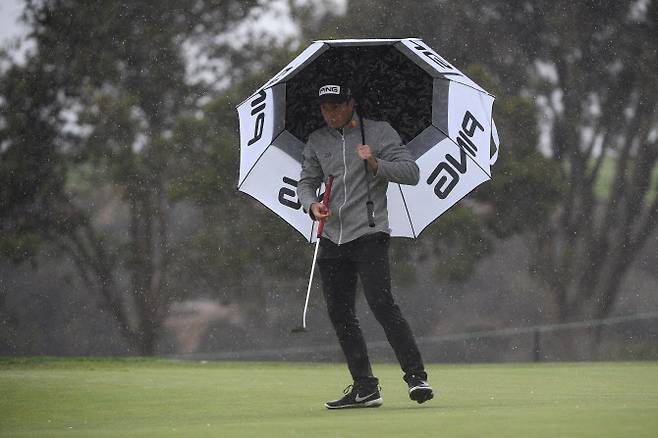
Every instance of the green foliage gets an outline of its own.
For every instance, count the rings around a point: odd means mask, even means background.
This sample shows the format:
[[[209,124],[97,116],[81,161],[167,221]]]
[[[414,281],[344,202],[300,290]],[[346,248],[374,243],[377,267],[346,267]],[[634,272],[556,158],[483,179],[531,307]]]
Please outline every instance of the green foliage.
[[[266,294],[272,279],[303,278],[308,265],[307,246],[298,234],[273,213],[248,196],[237,191],[237,177],[239,166],[239,139],[236,113],[233,106],[267,80],[266,74],[273,74],[274,66],[269,71],[245,79],[219,98],[208,103],[198,114],[180,118],[170,139],[165,142],[171,156],[177,157],[176,165],[167,169],[167,188],[173,199],[191,202],[200,212],[200,227],[174,249],[175,258],[180,262],[174,267],[177,277],[186,279],[186,284],[213,285],[222,299],[229,301],[238,299],[246,307],[254,306],[257,313],[262,311],[254,291],[261,295]]]
[[[182,187],[199,176],[179,180],[177,163],[197,160],[192,148],[179,147],[172,140],[173,132],[194,117],[203,88],[188,83],[184,43],[194,40],[208,51],[208,37],[223,33],[264,2],[203,0],[193,6],[179,0],[167,0],[157,3],[110,1],[106,2],[44,1],[27,1],[25,15],[36,48],[24,65],[12,65],[2,76],[2,121],[0,125],[2,202],[2,255],[18,262],[36,255],[42,242],[51,245],[73,261],[87,289],[98,292],[119,323],[123,334],[144,354],[152,352],[168,302],[178,296],[176,278],[168,277],[177,262],[169,228],[176,204],[196,200]],[[232,156],[224,154],[227,142],[213,155],[224,180],[223,194],[227,191]],[[218,131],[202,138],[196,134],[179,142],[202,142]],[[217,142],[207,142],[205,151],[217,146]],[[219,132],[228,142],[234,136]]]
[[[493,180],[482,186],[477,192],[477,198],[494,203],[494,212],[488,219],[488,224],[499,237],[505,237],[528,230],[536,229],[546,223],[558,204],[565,190],[565,184],[562,180],[558,164],[541,154],[537,149],[538,138],[535,106],[529,99],[518,96],[514,97],[500,96],[495,105],[495,112],[501,144],[498,160],[493,169]]]
[[[555,210],[566,188],[561,176],[559,165],[553,160],[541,154],[538,149],[539,138],[537,115],[538,111],[534,99],[520,95],[509,95],[496,84],[488,68],[479,63],[470,65],[465,69],[465,73],[484,88],[497,96],[494,107],[494,118],[497,124],[500,141],[499,157],[492,170],[492,180],[484,184],[475,192],[474,197],[480,201],[491,204],[494,210],[486,218],[487,225],[498,237],[503,238],[540,227],[548,221]]]
[[[428,239],[433,250],[430,256],[436,257],[435,274],[438,278],[446,279],[452,281],[464,281],[468,279],[480,259],[491,251],[491,241],[484,233],[478,219],[471,209],[460,205],[454,207],[440,218],[421,238]]]
[[[16,264],[32,259],[38,251],[41,240],[38,233],[30,231],[25,231],[27,232],[7,233],[0,240],[0,256]]]
[[[67,169],[66,163],[57,152],[56,143],[62,139],[56,128],[59,105],[54,91],[51,87],[52,75],[39,69],[35,62],[28,61],[24,67],[12,66],[5,72],[0,83],[2,118],[0,125],[0,206],[0,244],[3,248],[3,253],[15,261],[21,261],[35,253],[41,245],[41,232],[62,232],[75,225],[75,218],[67,209],[66,203],[61,196]],[[17,246],[12,250],[11,245]]]

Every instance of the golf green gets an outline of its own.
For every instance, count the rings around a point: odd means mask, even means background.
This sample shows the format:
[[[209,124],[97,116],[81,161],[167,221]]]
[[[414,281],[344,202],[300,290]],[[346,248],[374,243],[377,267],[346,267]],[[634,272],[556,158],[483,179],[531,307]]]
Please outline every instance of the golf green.
[[[380,408],[327,411],[322,404],[325,400],[337,398],[349,380],[343,364],[187,362],[152,359],[68,359],[46,358],[0,359],[0,437],[93,437],[98,436],[137,437],[278,437],[385,437],[389,436],[462,437],[658,437],[658,362],[611,363],[429,365],[428,370],[436,395],[433,400],[419,406],[408,399],[399,367],[389,364],[375,364],[374,369],[380,380],[384,405]]]

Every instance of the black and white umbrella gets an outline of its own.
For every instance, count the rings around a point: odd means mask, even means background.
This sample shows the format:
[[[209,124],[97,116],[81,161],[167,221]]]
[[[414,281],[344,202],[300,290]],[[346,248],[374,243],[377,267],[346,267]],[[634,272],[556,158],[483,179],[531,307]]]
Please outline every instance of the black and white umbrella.
[[[358,112],[364,117],[387,121],[398,131],[420,168],[420,183],[414,186],[389,183],[387,197],[391,235],[415,238],[432,222],[480,184],[491,178],[491,167],[497,160],[499,141],[492,115],[494,97],[449,63],[419,39],[369,39],[365,40],[327,40],[314,42],[275,76],[237,107],[240,125],[240,168],[238,189],[252,196],[281,217],[312,242],[316,239],[315,224],[303,211],[295,192],[301,168],[302,151],[310,133],[324,124],[317,102],[317,90],[324,77],[340,72],[349,72],[357,97]]]

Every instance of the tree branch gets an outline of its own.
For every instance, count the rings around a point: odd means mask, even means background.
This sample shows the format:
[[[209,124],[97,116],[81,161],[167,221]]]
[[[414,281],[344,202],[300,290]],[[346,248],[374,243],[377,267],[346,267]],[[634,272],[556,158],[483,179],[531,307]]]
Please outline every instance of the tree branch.
[[[658,180],[657,178],[654,188],[654,200],[639,217],[635,228],[635,232],[631,233],[630,243],[629,244],[634,252],[638,252],[640,248],[644,245],[649,236],[651,236],[655,230],[658,219]],[[656,150],[658,150],[658,142],[654,142],[645,147],[653,151],[653,161],[650,167],[648,179],[650,179],[658,161]],[[645,198],[648,196],[649,190],[645,191]]]

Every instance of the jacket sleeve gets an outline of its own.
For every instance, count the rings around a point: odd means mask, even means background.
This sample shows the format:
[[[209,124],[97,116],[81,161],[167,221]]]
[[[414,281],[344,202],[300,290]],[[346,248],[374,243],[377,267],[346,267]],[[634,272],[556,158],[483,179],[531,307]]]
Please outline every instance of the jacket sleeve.
[[[401,184],[414,185],[418,184],[420,172],[418,166],[407,148],[403,143],[398,133],[387,123],[383,122],[381,128],[381,150],[377,157],[378,162],[377,177],[382,178],[388,181]]]
[[[311,203],[317,202],[317,191],[321,184],[324,178],[323,172],[316,154],[310,144],[310,139],[303,151],[302,158],[302,168],[297,189],[297,196],[305,212],[309,212]]]

